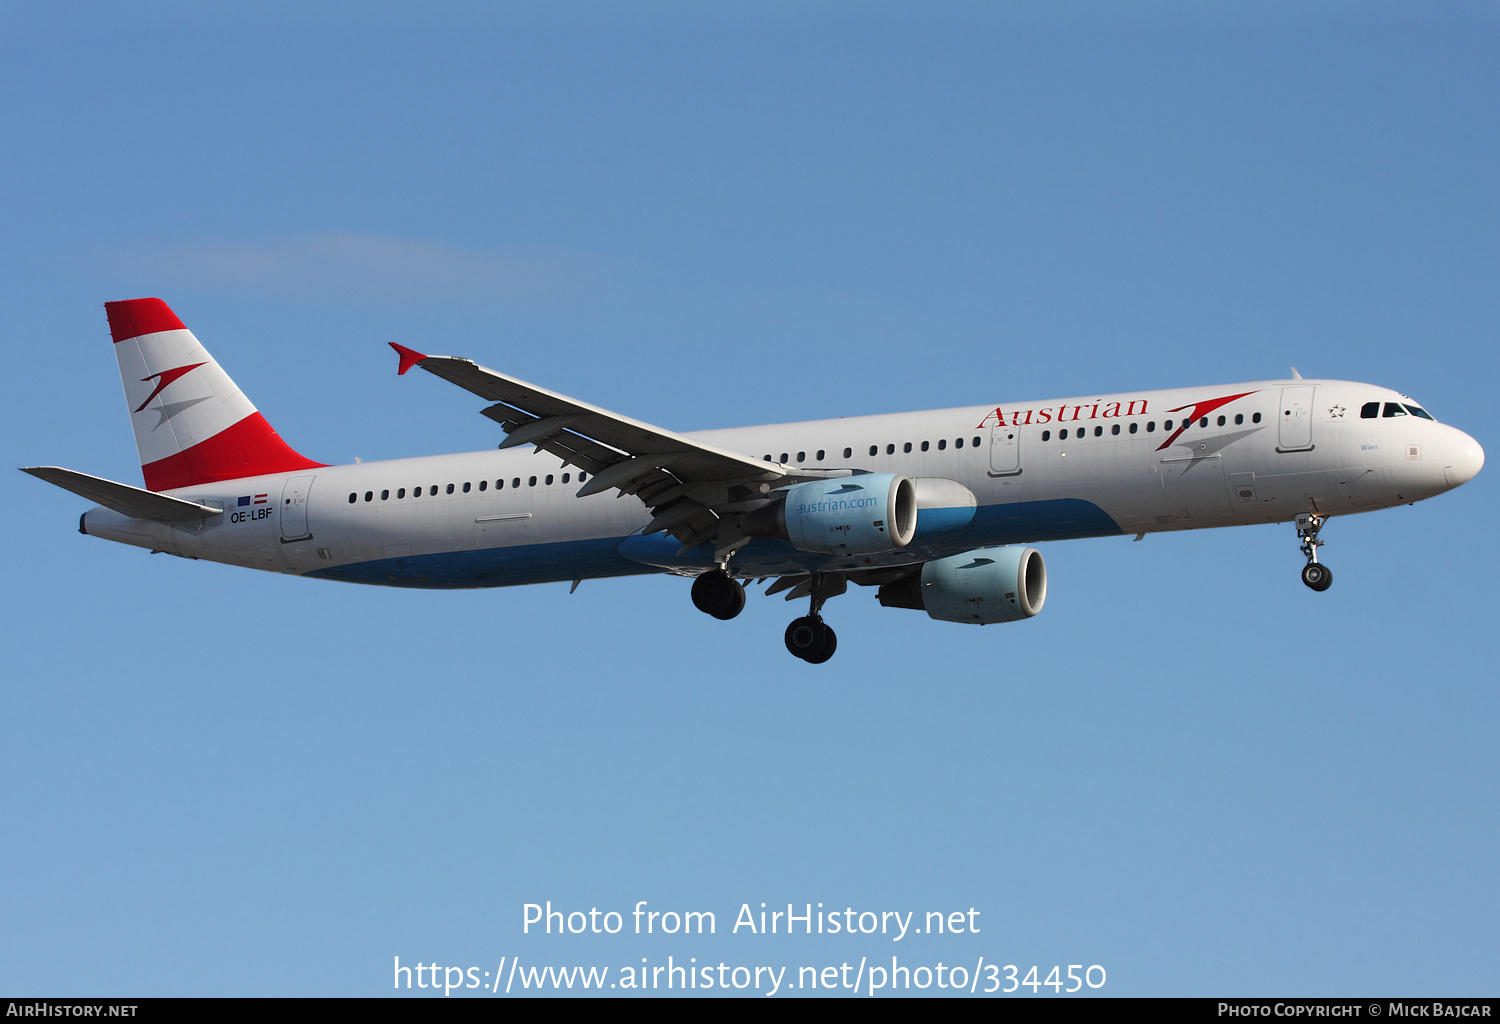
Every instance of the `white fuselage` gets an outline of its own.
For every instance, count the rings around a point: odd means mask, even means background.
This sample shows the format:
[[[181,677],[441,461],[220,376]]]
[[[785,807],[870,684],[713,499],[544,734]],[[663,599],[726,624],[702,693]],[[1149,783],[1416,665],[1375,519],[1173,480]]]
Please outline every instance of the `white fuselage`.
[[[729,567],[741,577],[911,564],[980,547],[1080,537],[1289,521],[1301,513],[1336,515],[1380,509],[1433,496],[1472,478],[1482,464],[1483,452],[1465,433],[1408,411],[1415,403],[1388,389],[1340,381],[1288,380],[693,432],[692,440],[799,468],[843,469],[955,481],[972,493],[976,509],[958,531],[942,529],[943,507],[922,506],[917,539],[905,548],[870,556],[808,554],[783,541],[755,540],[735,553]],[[84,515],[86,533],[184,556],[277,571],[385,585],[443,588],[497,586],[665,571],[696,573],[713,565],[712,544],[679,556],[677,541],[663,534],[640,535],[652,516],[639,500],[608,492],[580,498],[578,469],[526,448],[336,466],[214,483],[166,492],[226,511],[200,523],[174,525],[133,519],[99,507]],[[1376,417],[1360,415],[1378,402]]]

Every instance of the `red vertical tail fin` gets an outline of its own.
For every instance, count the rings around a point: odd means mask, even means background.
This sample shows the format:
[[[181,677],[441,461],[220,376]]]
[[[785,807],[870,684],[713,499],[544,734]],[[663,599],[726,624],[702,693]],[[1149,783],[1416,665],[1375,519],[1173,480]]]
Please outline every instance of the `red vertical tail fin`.
[[[147,489],[161,491],[242,477],[318,468],[323,465],[307,459],[287,445],[174,313],[157,297],[105,303]]]

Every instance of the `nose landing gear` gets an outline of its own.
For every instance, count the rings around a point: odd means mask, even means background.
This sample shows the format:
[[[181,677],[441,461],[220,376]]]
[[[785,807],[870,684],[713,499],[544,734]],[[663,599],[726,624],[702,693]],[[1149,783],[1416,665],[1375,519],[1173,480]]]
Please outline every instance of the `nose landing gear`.
[[[1315,591],[1325,591],[1331,586],[1333,575],[1328,567],[1318,562],[1316,549],[1325,543],[1317,539],[1318,534],[1328,517],[1318,514],[1304,513],[1297,516],[1295,522],[1298,537],[1302,541],[1301,550],[1308,559],[1301,573],[1302,580],[1306,586]]]

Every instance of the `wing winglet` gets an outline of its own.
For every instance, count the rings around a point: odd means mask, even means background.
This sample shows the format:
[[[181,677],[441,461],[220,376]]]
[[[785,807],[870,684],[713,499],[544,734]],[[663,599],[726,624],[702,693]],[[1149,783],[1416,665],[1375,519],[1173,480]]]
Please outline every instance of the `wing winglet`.
[[[411,368],[427,358],[426,355],[391,341],[390,346],[396,351],[399,357],[398,375],[403,375]]]

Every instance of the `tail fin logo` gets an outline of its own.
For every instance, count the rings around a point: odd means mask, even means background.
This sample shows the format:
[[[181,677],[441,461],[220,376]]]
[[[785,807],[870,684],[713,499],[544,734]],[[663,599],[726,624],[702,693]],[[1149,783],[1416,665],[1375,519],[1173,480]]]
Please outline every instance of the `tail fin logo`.
[[[154,379],[158,379],[158,383],[145,400],[133,411],[137,413],[142,412],[163,389],[189,372],[206,364],[202,362],[197,363],[167,370],[141,378],[141,382],[148,382]]]

